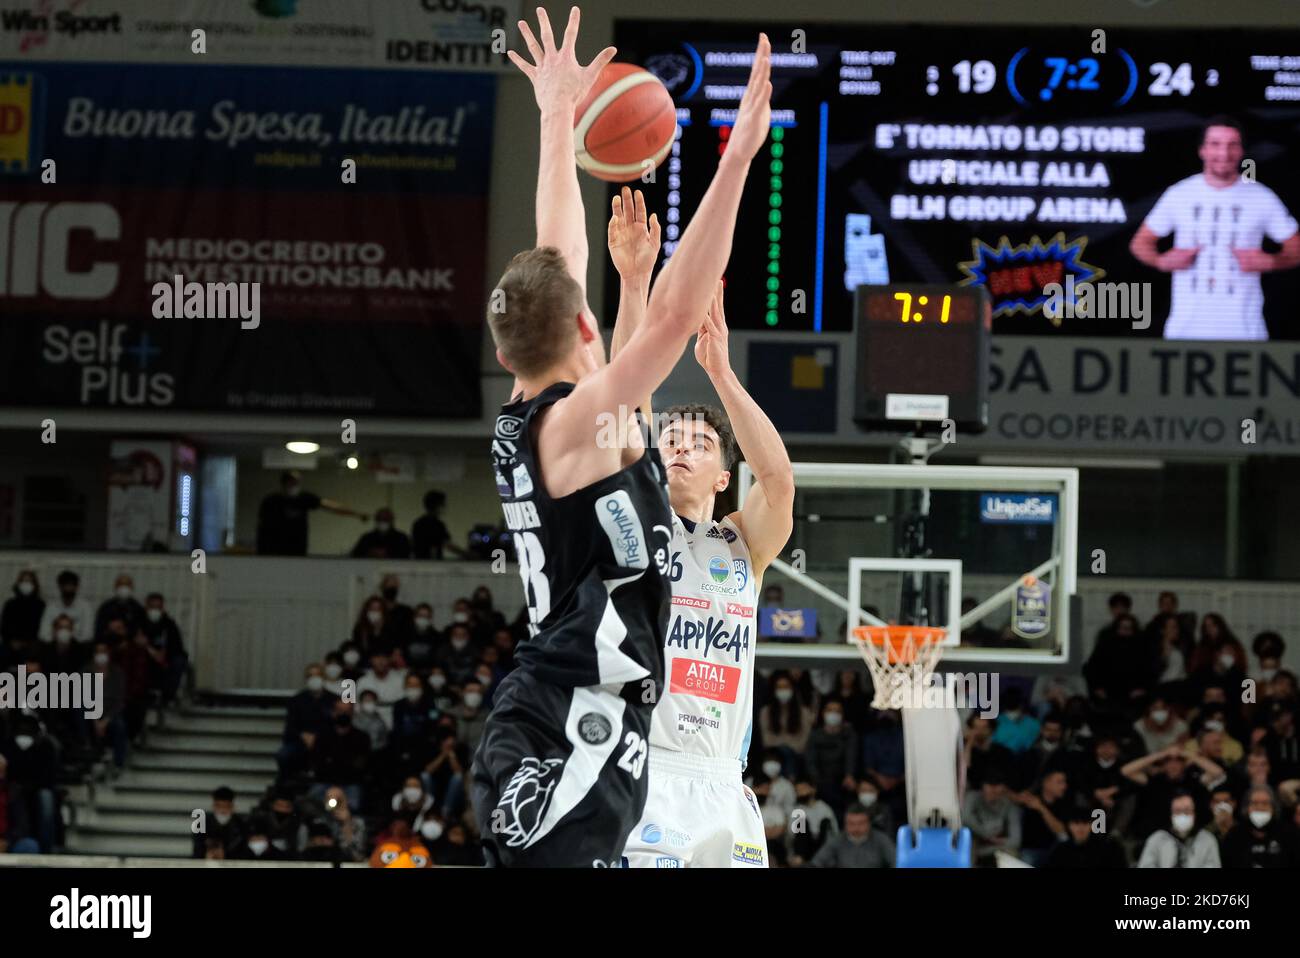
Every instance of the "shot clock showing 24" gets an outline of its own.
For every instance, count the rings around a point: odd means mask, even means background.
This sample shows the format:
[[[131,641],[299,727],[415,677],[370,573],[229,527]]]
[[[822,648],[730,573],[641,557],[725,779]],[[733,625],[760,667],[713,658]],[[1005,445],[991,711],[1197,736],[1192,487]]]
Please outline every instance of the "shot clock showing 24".
[[[973,286],[987,291],[996,334],[1161,336],[1171,297],[1170,277],[1138,262],[1128,245],[1168,186],[1201,170],[1198,149],[1205,120],[1224,113],[1241,123],[1254,174],[1293,214],[1300,209],[1300,145],[1292,130],[1300,89],[1300,31],[1109,29],[1099,37],[1086,28],[953,26],[698,24],[619,20],[614,35],[621,57],[643,64],[663,80],[678,106],[679,137],[655,181],[642,187],[665,224],[665,257],[695,210],[727,140],[757,29],[785,38],[799,25],[807,40],[802,50],[775,50],[773,57],[773,127],[767,149],[755,160],[742,204],[728,279],[729,322],[756,330],[847,331],[854,321],[853,295],[859,285],[923,283]],[[1129,321],[1095,316],[1081,319],[1044,314],[1044,286],[1088,283],[1104,280],[1152,283],[1151,328],[1135,333]],[[1300,301],[1300,269],[1263,275],[1263,310],[1271,338],[1298,338],[1300,326],[1288,321],[1285,304]],[[616,313],[617,282],[606,282],[608,316]],[[1205,244],[1211,245],[1211,210],[1187,211],[1204,219]],[[1212,241],[1231,240],[1231,230],[1219,229]],[[1205,266],[1230,271],[1232,262],[1210,263]]]

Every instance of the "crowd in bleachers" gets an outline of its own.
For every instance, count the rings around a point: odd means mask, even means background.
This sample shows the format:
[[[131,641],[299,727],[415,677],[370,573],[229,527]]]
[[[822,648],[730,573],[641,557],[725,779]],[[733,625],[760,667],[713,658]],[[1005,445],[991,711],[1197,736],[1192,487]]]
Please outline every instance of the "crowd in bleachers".
[[[113,776],[125,766],[132,743],[141,736],[149,707],[174,702],[187,675],[188,658],[179,626],[168,612],[163,594],[148,592],[143,603],[137,597],[132,576],[118,575],[112,593],[94,605],[81,591],[80,577],[72,570],[63,570],[56,579],[56,594],[46,596],[34,570],[20,571],[0,612],[0,671],[19,677],[44,673],[49,687],[59,675],[102,675],[102,699],[99,717],[87,718],[83,710],[52,702],[25,705],[0,701],[0,851],[49,852],[62,846],[62,804],[66,787],[83,781],[100,767]]]

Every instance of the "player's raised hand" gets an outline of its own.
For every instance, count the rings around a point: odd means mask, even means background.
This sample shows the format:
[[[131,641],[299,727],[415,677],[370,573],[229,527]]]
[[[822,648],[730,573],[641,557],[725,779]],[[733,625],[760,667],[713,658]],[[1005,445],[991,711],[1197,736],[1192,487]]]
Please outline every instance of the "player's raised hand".
[[[1248,249],[1232,248],[1232,252],[1237,261],[1240,271],[1248,273],[1260,273],[1269,271],[1276,268],[1276,256],[1259,249]]]
[[[1158,265],[1161,270],[1167,272],[1179,271],[1191,268],[1195,262],[1200,250],[1199,246],[1192,248],[1172,248],[1159,256]]]
[[[771,46],[769,38],[764,32],[760,37],[751,68],[751,72],[744,95],[738,108],[736,120],[727,144],[727,153],[737,152],[746,162],[752,160],[769,135],[771,120]]]
[[[531,63],[514,51],[507,51],[508,57],[533,83],[536,100],[543,112],[549,109],[573,111],[590,89],[604,66],[612,59],[616,52],[613,46],[605,48],[586,67],[579,64],[575,53],[580,21],[580,8],[573,6],[561,45],[557,48],[548,16],[542,7],[537,8],[540,43],[524,20],[517,25],[532,58]]]
[[[720,279],[716,285],[707,318],[698,331],[695,349],[695,357],[711,378],[729,371],[728,331],[723,306],[724,284]]]
[[[648,284],[660,250],[660,226],[656,215],[652,214],[648,217],[643,192],[625,187],[611,199],[612,213],[608,228],[608,248],[615,267],[624,281],[636,281]]]

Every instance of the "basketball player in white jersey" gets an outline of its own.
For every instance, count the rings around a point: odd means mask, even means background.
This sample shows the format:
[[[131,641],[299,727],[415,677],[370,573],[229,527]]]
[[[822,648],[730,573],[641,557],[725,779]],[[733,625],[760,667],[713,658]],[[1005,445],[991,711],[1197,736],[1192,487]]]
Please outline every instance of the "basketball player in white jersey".
[[[664,646],[665,690],[651,717],[649,761],[650,789],[642,818],[630,835],[624,856],[630,867],[766,867],[768,860],[763,824],[756,800],[740,779],[752,729],[756,610],[763,571],[785,545],[791,533],[794,484],[792,467],[780,434],[730,369],[722,287],[719,281],[711,309],[697,335],[695,357],[707,373],[727,412],[705,405],[678,406],[663,411],[658,446],[667,474],[673,526],[668,574],[673,602]],[[621,277],[621,299],[613,346],[616,351],[639,317],[638,296],[642,297],[658,250],[658,227],[652,218],[647,226],[643,198],[626,190],[615,200],[609,247]],[[743,509],[714,522],[715,497],[729,486],[737,442],[757,480]]]

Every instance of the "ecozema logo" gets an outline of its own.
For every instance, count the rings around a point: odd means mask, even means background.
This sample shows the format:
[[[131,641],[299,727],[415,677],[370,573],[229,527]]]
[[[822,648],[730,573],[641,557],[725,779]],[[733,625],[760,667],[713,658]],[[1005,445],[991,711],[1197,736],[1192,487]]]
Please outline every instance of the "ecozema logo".
[[[981,494],[980,513],[981,521],[985,523],[1054,523],[1056,512],[1056,495],[1007,494]]]

